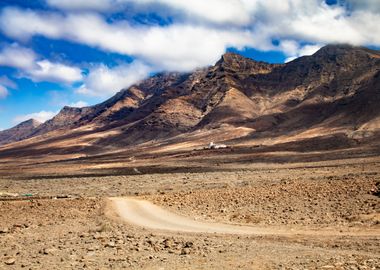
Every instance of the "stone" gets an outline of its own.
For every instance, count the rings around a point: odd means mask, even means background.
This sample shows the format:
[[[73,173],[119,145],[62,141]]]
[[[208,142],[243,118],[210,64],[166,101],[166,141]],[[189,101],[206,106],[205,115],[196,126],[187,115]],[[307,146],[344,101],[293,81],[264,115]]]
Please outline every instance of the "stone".
[[[113,248],[117,246],[116,245],[115,242],[111,241],[105,245],[105,247],[109,247]]]
[[[14,258],[8,258],[3,262],[7,265],[14,265],[16,261],[16,259]]]
[[[165,248],[169,248],[173,246],[174,244],[173,240],[169,239],[165,239],[163,242]]]
[[[193,242],[187,241],[184,246],[186,248],[192,248],[193,246]]]
[[[44,248],[42,253],[45,255],[53,254],[55,251],[55,249],[51,248]]]
[[[190,248],[183,248],[181,251],[181,255],[186,255],[190,254],[191,251]]]
[[[0,230],[0,234],[4,234],[9,232],[9,229],[7,228],[1,228]]]

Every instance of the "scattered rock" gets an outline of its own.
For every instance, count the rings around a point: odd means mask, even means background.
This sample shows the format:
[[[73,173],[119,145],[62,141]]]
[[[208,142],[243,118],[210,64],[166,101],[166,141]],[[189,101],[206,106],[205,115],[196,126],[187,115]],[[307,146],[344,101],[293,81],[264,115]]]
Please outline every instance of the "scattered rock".
[[[3,262],[7,265],[14,265],[16,261],[16,259],[14,258],[8,258]]]
[[[115,248],[116,246],[115,242],[111,241],[109,242],[104,246],[106,247]]]
[[[181,251],[181,255],[186,255],[190,254],[191,250],[190,248],[183,248]]]
[[[170,248],[174,245],[174,241],[171,239],[165,239],[163,242],[165,248]]]
[[[1,228],[0,230],[0,234],[5,234],[9,232],[9,229],[7,228]]]
[[[42,254],[46,255],[53,254],[55,253],[56,249],[52,248],[45,248],[44,250],[43,248]]]
[[[186,248],[192,248],[194,244],[192,243],[194,242],[187,241],[184,246]]]

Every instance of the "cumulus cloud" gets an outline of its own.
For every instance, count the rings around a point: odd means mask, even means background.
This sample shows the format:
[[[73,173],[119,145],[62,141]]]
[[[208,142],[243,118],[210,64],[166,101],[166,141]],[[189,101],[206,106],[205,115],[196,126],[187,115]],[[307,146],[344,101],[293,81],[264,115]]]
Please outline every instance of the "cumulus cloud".
[[[7,97],[9,93],[7,88],[1,85],[0,86],[0,99]]]
[[[53,63],[47,60],[36,61],[36,68],[31,69],[27,71],[29,77],[34,81],[49,81],[67,83],[71,83],[82,80],[82,73],[81,69],[74,67],[69,66],[59,63]]]
[[[322,46],[323,45],[317,44],[300,46],[298,43],[294,42],[290,42],[290,43],[285,41],[283,45],[281,41],[280,47],[285,47],[289,46],[291,48],[285,48],[283,49],[287,51],[286,55],[288,55],[288,56],[285,61],[285,62],[289,62],[299,57],[304,56],[311,55],[318,51]]]
[[[140,62],[134,62],[128,65],[122,65],[110,68],[102,64],[90,69],[88,76],[84,79],[84,83],[76,91],[81,94],[95,96],[108,96],[118,91],[123,88],[128,87],[138,81],[148,76],[149,71],[150,71],[149,67],[145,65]]]
[[[200,25],[175,24],[164,27],[156,26],[152,27],[140,26],[133,26],[124,21],[113,23],[106,22],[101,16],[93,14],[75,14],[65,15],[39,13],[30,11],[8,8],[0,16],[0,25],[5,33],[14,38],[23,39],[39,34],[52,38],[63,38],[93,46],[109,51],[136,56],[159,69],[184,71],[189,70],[212,63],[229,47],[240,47],[257,44],[253,36],[245,30],[237,29],[216,29]],[[44,29],[36,26],[49,24],[49,29]],[[24,27],[27,23],[30,27]],[[17,30],[9,30],[13,28]]]
[[[39,60],[39,57],[31,50],[14,43],[3,48],[0,52],[0,66],[7,66],[17,68],[21,71],[20,76],[27,77],[37,82],[42,81],[49,81],[67,83],[73,83],[82,79],[82,73],[81,69],[60,63],[55,63],[45,59]]]
[[[3,75],[4,76],[0,76],[0,85],[2,85],[13,89],[17,89],[17,84],[8,78],[7,76]]]
[[[88,103],[84,101],[76,101],[78,102],[70,103],[69,106],[72,107],[78,107],[80,108],[88,106]]]
[[[46,111],[39,111],[41,112],[37,112],[23,115],[16,116],[13,120],[14,123],[18,123],[32,119],[32,118],[41,122],[44,122],[54,117],[57,113],[58,112]]]
[[[380,12],[380,5],[378,0],[340,0],[339,3],[343,5],[347,5],[351,8],[355,10],[357,9],[362,10],[371,10],[374,12]]]
[[[86,10],[103,11],[110,10],[115,8],[116,1],[112,0],[90,0],[92,1],[84,0],[74,0],[76,1],[70,0],[46,0],[47,4],[53,7],[54,7],[65,10]]]
[[[31,50],[20,46],[15,43],[10,45],[3,48],[0,52],[0,65],[7,66],[24,69],[30,69],[34,67],[34,64],[37,57],[35,53]]]
[[[138,5],[157,4],[165,5],[166,13],[168,8],[181,13],[181,15],[185,15],[188,20],[200,19],[209,22],[218,24],[246,25],[251,21],[251,16],[250,12],[255,5],[248,2],[254,2],[256,1],[238,0],[226,0],[222,1],[218,0],[196,0],[188,1],[166,0],[122,0],[119,2],[129,3],[127,4],[133,3]]]
[[[152,5],[155,9],[160,5],[164,7],[161,10],[172,15],[178,15],[192,20],[196,19],[218,24],[226,24],[243,25],[249,23],[250,19],[249,9],[250,5],[245,3],[250,1],[230,0],[226,0],[222,1],[218,0],[196,0],[188,1],[166,0],[94,0],[90,1],[86,0],[78,0],[74,1],[68,0],[46,0],[46,3],[50,6],[64,10],[77,11],[96,11],[125,10],[130,9],[134,7],[140,10],[151,10],[157,12],[157,10],[153,10]]]
[[[37,13],[31,11],[23,10],[16,8],[10,7],[2,10],[1,14],[0,23],[0,27],[4,33],[11,37],[16,37],[24,40],[30,36],[34,35],[39,34],[58,37],[60,31],[56,24],[59,17],[57,14],[45,12]],[[12,19],[12,16],[21,16],[24,18],[16,18]],[[26,36],[26,32],[28,35]]]
[[[9,92],[8,88],[16,89],[17,87],[17,85],[6,76],[0,76],[0,99],[6,98],[9,94]]]

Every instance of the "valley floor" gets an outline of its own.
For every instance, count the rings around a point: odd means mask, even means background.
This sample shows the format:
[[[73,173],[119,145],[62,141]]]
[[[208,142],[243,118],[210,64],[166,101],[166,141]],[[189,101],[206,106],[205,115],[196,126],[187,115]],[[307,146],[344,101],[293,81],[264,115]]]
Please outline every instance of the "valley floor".
[[[30,175],[26,178],[4,177],[0,180],[0,269],[321,269],[380,269],[380,158],[372,157],[319,162],[270,164],[246,164],[219,168],[219,170],[157,173],[139,173],[127,175],[61,175],[42,177]],[[130,224],[121,218],[112,198],[124,196],[153,203],[157,209],[206,224],[218,223],[235,228],[241,225],[261,229],[255,234],[188,232],[182,232],[177,229],[163,230]]]

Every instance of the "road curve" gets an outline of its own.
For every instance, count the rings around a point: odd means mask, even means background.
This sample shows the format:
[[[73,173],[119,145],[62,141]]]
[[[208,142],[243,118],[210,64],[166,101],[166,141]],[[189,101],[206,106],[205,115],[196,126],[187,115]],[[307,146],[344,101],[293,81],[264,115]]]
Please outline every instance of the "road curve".
[[[159,230],[166,230],[180,232],[203,233],[233,234],[278,235],[293,235],[297,234],[304,235],[321,235],[319,236],[338,235],[365,236],[378,235],[380,230],[354,230],[347,228],[343,231],[339,231],[335,228],[320,230],[294,230],[288,227],[278,228],[245,226],[203,221],[199,221],[170,212],[148,201],[125,197],[118,197],[114,198],[110,198],[114,209],[120,218],[125,222],[148,229]]]
[[[260,230],[253,227],[245,226],[222,224],[224,223],[218,223],[199,221],[172,213],[162,208],[147,201],[130,198],[109,198],[113,202],[117,213],[124,221],[142,227],[151,229],[177,231],[182,232],[205,233],[238,234],[265,234],[265,230]]]

